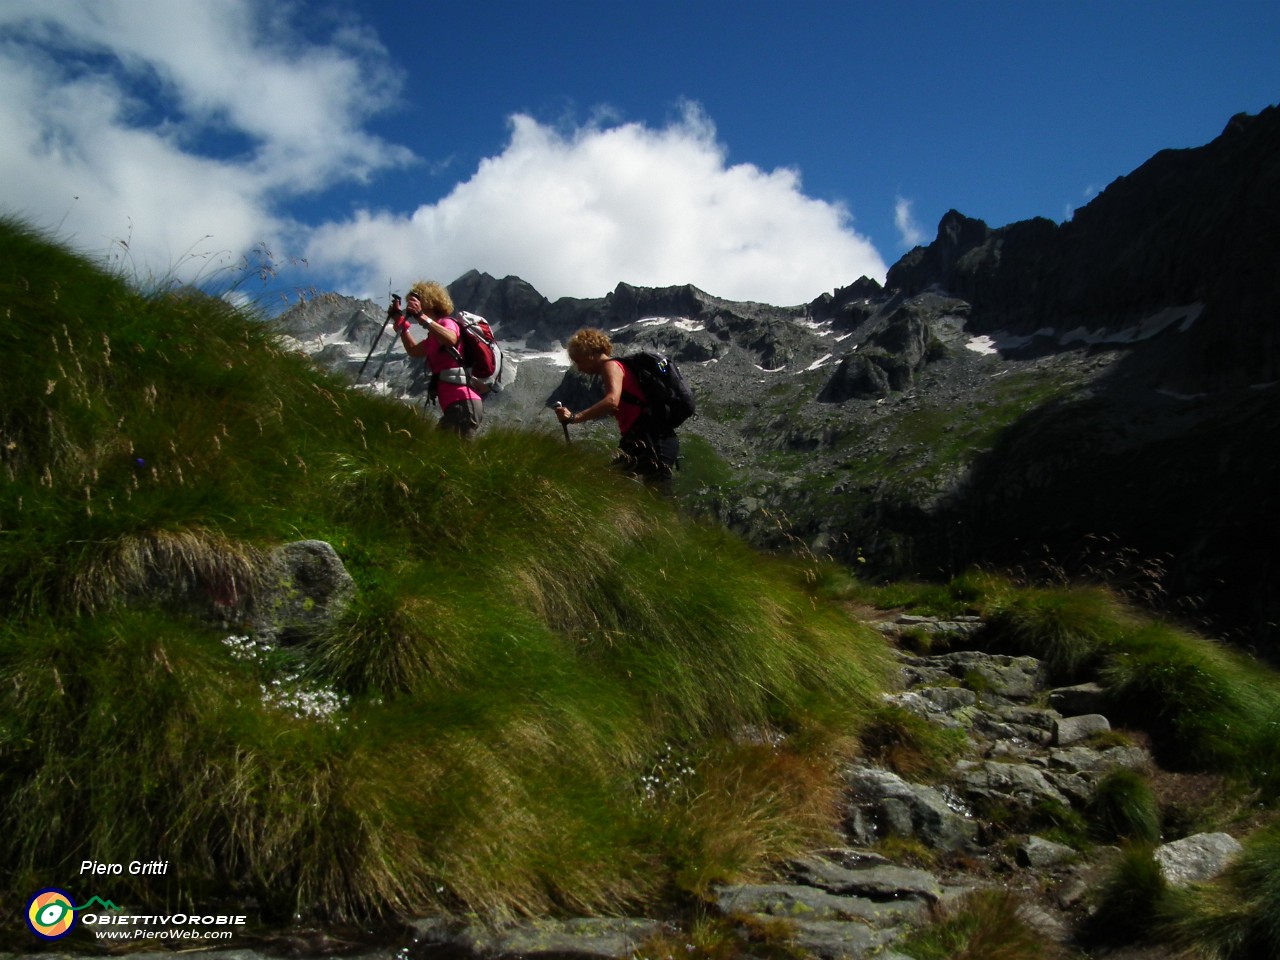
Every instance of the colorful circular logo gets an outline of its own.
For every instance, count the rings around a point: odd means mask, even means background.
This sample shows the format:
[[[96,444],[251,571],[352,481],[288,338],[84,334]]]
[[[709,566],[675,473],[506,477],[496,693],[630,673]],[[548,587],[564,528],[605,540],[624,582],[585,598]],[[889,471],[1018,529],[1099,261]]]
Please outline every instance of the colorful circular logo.
[[[72,898],[62,890],[50,888],[37,892],[28,902],[26,914],[28,925],[37,936],[49,940],[56,940],[68,934],[75,927],[76,916]]]

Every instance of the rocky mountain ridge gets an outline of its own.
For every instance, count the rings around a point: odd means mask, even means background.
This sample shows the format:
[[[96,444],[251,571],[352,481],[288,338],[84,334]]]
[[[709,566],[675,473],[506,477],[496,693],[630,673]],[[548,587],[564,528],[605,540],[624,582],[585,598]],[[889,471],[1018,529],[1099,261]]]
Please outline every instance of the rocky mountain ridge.
[[[1117,331],[1171,307],[1203,304],[1204,314],[1183,347],[1154,371],[1160,385],[1184,392],[1225,389],[1280,380],[1274,313],[1280,246],[1273,225],[1280,211],[1280,146],[1277,142],[1280,108],[1272,107],[1255,116],[1237,115],[1216,140],[1200,148],[1162,151],[1127,176],[1120,177],[1064,224],[1037,218],[994,230],[953,210],[943,217],[935,243],[908,253],[888,271],[887,286],[910,296],[937,284],[972,304],[974,332],[1035,336],[1045,328]]]
[[[561,344],[581,325],[605,327],[623,352],[645,346],[674,355],[699,398],[700,416],[686,425],[681,497],[689,507],[715,516],[766,548],[795,544],[855,564],[871,576],[945,577],[975,563],[1015,567],[1046,563],[1072,576],[1105,570],[1123,579],[1160,566],[1160,587],[1170,608],[1269,656],[1280,643],[1280,577],[1268,546],[1279,537],[1280,354],[1275,308],[1280,296],[1280,171],[1280,106],[1232,118],[1221,136],[1201,148],[1164,151],[1111,185],[1063,225],[1036,219],[994,229],[952,210],[942,218],[936,240],[907,254],[889,270],[885,287],[866,277],[800,306],[727,302],[689,285],[652,289],[621,284],[605,298],[547,300],[519,278],[497,279],[472,271],[449,285],[457,306],[489,318],[513,361],[506,389],[485,404],[488,423],[556,431],[546,407],[559,398],[574,407],[590,399],[593,386],[569,371]],[[352,375],[370,357],[363,379],[381,390],[413,399],[426,384],[397,347],[369,351],[382,323],[381,307],[330,296],[301,304],[278,322],[321,361]]]

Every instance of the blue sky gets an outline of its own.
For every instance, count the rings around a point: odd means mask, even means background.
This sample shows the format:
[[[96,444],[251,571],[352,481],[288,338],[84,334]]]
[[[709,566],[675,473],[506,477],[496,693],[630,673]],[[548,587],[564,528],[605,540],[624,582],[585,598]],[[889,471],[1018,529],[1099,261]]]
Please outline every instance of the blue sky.
[[[271,308],[310,290],[379,298],[424,276],[449,282],[468,269],[523,277],[548,296],[601,297],[621,281],[644,285],[693,284],[724,298],[798,304],[865,275],[877,278],[911,246],[932,239],[938,220],[951,207],[996,226],[1040,215],[1059,221],[1160,149],[1200,146],[1217,136],[1232,115],[1280,103],[1280,0],[1008,2],[666,2],[619,4],[581,0],[431,2],[203,0],[3,0],[0,17],[0,211],[18,215],[145,281],[170,277],[231,286]]]

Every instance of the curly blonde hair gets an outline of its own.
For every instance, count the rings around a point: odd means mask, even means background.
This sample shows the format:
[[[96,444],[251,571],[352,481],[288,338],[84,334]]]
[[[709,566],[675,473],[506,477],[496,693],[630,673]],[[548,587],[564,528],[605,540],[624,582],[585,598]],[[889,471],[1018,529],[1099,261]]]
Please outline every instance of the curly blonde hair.
[[[438,282],[419,280],[410,288],[409,296],[416,296],[422,304],[423,311],[426,315],[436,319],[451,315],[455,306],[448,291]]]
[[[613,347],[611,340],[603,331],[597,328],[584,328],[577,331],[569,340],[567,344],[567,351],[571,359],[582,358],[596,355],[611,356]]]

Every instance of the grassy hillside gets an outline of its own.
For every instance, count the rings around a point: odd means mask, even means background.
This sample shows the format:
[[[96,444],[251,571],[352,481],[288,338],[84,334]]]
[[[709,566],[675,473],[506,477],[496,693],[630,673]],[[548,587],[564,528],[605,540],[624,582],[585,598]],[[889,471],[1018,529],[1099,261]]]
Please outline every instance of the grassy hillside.
[[[823,570],[761,557],[718,529],[679,520],[670,507],[559,442],[498,432],[465,446],[403,406],[355,394],[278,347],[263,325],[219,300],[181,289],[141,292],[13,223],[0,226],[0,363],[0,859],[8,905],[49,884],[81,886],[80,861],[168,860],[165,881],[111,877],[115,898],[149,908],[227,897],[253,898],[267,916],[365,918],[446,908],[501,913],[614,909],[686,894],[822,837],[833,822],[832,760],[885,681],[887,657],[880,637],[816,596]],[[208,610],[234,611],[266,549],[304,537],[332,543],[357,581],[357,598],[339,626],[300,649],[263,650],[239,628],[164,601],[179,594],[206,597]]]
[[[603,913],[687,904],[718,880],[751,876],[775,858],[832,840],[839,799],[836,768],[862,728],[884,727],[880,696],[895,673],[883,638],[847,612],[853,603],[944,614],[981,613],[988,648],[1043,657],[1058,683],[1100,679],[1126,725],[1146,730],[1163,763],[1220,772],[1251,811],[1280,797],[1280,684],[1273,673],[1194,635],[1140,616],[1105,587],[1023,585],[972,572],[944,586],[866,585],[814,560],[767,557],[605,471],[591,446],[498,430],[465,445],[402,405],[354,393],[279,346],[258,319],[193,290],[135,288],[12,222],[0,224],[0,834],[0,922],[16,930],[26,898],[48,885],[111,897],[125,909],[233,906],[270,924],[293,917],[360,921],[445,911],[494,917],[562,912]],[[1149,850],[1114,885],[1124,939],[1154,932],[1223,957],[1279,946],[1275,873],[1280,848],[1273,826],[1253,838],[1240,865],[1188,906],[1183,894],[1150,881]],[[356,598],[335,626],[298,647],[264,647],[240,619],[267,550],[300,538],[332,543],[356,581]],[[117,876],[98,888],[79,873],[82,862],[168,861],[165,877]]]

